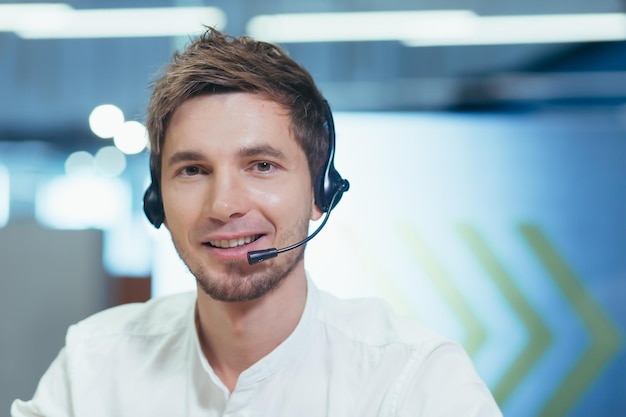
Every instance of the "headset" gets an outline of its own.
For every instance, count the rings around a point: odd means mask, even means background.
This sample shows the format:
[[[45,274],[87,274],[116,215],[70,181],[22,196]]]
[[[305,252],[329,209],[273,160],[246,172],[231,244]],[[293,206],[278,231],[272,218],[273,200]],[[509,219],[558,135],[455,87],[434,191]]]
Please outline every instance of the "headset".
[[[334,166],[335,144],[335,128],[332,113],[328,102],[324,99],[324,126],[327,132],[328,138],[328,149],[326,161],[316,176],[314,182],[314,189],[315,203],[322,212],[327,213],[326,220],[331,211],[337,204],[340,200],[342,196],[349,188],[349,182],[341,176]],[[143,203],[144,212],[148,220],[154,227],[158,228],[163,224],[165,217],[159,183],[154,162],[154,155],[151,155],[150,164],[151,183],[144,194]]]

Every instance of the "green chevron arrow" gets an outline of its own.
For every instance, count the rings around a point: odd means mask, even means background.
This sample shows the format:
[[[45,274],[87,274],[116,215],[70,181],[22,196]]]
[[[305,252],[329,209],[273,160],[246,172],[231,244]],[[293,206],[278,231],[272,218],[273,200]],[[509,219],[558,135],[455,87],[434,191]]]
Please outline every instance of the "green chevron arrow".
[[[493,390],[493,394],[498,404],[504,404],[515,388],[526,376],[551,343],[551,336],[547,327],[516,286],[504,267],[476,229],[468,224],[461,224],[458,231],[466,243],[486,271],[492,278],[495,284],[522,321],[528,333],[528,341],[520,354]]]
[[[529,224],[520,225],[520,231],[561,290],[565,294],[584,323],[590,333],[591,343],[576,366],[572,370],[558,390],[544,408],[540,416],[544,417],[559,416],[565,415],[586,390],[619,349],[621,344],[621,337],[616,328],[583,287],[580,281],[548,240],[536,226]]]
[[[478,318],[464,298],[462,294],[454,284],[440,262],[436,258],[433,253],[419,236],[412,227],[400,228],[400,233],[404,236],[417,259],[439,291],[444,297],[447,303],[452,309],[467,331],[465,340],[463,344],[469,355],[474,356],[486,340],[486,332]]]

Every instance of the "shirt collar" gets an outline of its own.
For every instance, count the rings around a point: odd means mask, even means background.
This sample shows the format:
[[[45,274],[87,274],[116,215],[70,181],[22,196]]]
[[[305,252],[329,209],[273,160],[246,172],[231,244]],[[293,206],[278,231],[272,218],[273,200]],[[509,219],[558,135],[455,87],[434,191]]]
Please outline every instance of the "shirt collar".
[[[271,352],[242,373],[239,378],[237,387],[258,383],[286,366],[303,351],[308,345],[312,336],[312,328],[319,301],[319,291],[307,274],[307,295],[304,309],[301,317],[294,331],[278,346]]]
[[[318,289],[307,274],[307,294],[303,313],[294,331],[279,345],[271,352],[242,373],[239,377],[236,388],[245,388],[260,382],[286,366],[304,350],[309,345],[312,334],[312,328],[318,309],[320,295]],[[212,380],[226,392],[229,391],[216,375],[202,352],[195,323],[195,305],[190,318],[191,326],[191,335],[196,356]]]

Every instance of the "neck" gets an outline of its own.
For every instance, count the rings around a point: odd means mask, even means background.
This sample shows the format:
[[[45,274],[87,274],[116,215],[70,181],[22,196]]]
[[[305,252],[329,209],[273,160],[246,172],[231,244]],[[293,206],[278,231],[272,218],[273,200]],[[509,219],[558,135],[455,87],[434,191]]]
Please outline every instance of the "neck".
[[[216,301],[199,289],[196,320],[199,339],[204,354],[214,371],[230,391],[234,390],[239,374],[271,352],[291,334],[300,320],[306,301],[307,284],[305,275],[303,270],[300,275],[293,275],[284,279],[278,287],[258,299],[244,302],[228,302]]]

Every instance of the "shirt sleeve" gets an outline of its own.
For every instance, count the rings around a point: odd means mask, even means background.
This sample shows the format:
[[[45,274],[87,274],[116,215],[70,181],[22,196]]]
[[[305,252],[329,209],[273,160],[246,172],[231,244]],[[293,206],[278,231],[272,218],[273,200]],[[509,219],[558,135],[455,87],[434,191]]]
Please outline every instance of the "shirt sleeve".
[[[439,417],[502,417],[502,414],[491,393],[477,373],[471,360],[462,347],[453,343],[447,343],[439,346],[433,350],[422,360],[415,359],[407,364],[404,386],[399,393],[396,412],[392,415],[400,417],[418,416]]]
[[[70,392],[70,386],[67,363],[67,356],[65,348],[63,348],[49,367],[40,380],[32,400],[24,401],[18,399],[13,402],[11,408],[11,417],[69,417],[73,416],[73,411],[71,407]]]

